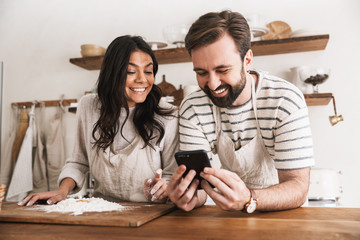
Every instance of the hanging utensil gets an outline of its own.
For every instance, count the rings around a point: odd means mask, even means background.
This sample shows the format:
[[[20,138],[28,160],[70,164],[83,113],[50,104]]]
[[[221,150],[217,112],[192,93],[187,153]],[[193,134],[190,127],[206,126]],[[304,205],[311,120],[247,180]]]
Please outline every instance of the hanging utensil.
[[[18,157],[21,146],[27,130],[29,126],[29,116],[27,111],[24,107],[21,111],[20,116],[19,123],[16,136],[15,139],[12,149],[12,154],[11,158],[13,162],[16,162]]]

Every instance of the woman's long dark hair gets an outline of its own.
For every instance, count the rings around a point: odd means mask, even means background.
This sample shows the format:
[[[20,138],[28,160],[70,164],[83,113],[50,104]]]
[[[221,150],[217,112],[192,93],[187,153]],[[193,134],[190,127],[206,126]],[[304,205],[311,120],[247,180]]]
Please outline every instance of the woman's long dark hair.
[[[95,124],[93,130],[92,135],[95,141],[94,146],[98,150],[102,149],[104,151],[113,143],[114,139],[120,128],[120,132],[124,139],[126,139],[122,133],[123,127],[129,116],[129,109],[125,95],[125,84],[127,76],[127,72],[130,56],[134,51],[139,50],[145,52],[152,57],[154,79],[158,69],[158,63],[153,52],[147,43],[140,36],[131,36],[127,35],[116,38],[108,47],[104,57],[97,84],[97,89],[100,106],[100,115],[98,120]],[[160,107],[159,103],[161,96],[161,90],[157,85],[153,84],[152,88],[146,99],[143,103],[136,104],[133,120],[136,129],[144,141],[146,146],[154,147],[149,141],[158,136],[156,143],[158,146],[164,135],[164,128],[162,123],[154,117],[154,113],[164,116],[170,116],[174,109],[165,109]],[[119,119],[122,107],[126,112],[125,120],[120,127]],[[157,130],[158,134],[154,134]]]

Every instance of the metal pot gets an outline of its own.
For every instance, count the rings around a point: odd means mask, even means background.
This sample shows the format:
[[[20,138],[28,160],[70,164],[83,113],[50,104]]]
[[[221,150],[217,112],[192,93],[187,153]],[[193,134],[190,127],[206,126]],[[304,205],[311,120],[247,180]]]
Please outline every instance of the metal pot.
[[[340,176],[342,175],[341,171],[333,170],[335,169],[321,168],[312,168],[310,175],[310,185],[308,195],[308,199],[311,201],[317,201],[326,200],[337,201],[341,198],[342,188],[340,181]]]

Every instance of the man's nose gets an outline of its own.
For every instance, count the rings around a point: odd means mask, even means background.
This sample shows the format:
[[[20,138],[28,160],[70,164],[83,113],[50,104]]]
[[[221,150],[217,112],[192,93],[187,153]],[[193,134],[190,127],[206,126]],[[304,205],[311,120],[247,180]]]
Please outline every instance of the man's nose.
[[[207,84],[210,89],[210,90],[214,90],[221,85],[221,81],[219,77],[214,73],[213,73],[209,74],[208,84],[207,82]]]

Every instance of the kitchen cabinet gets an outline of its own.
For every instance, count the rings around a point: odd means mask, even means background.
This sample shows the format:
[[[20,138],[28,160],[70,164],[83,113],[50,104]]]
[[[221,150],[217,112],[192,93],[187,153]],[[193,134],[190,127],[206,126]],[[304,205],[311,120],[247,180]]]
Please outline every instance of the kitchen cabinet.
[[[282,39],[258,41],[253,41],[251,44],[251,49],[253,50],[254,56],[260,56],[280,54],[323,50],[326,48],[329,38],[329,34],[306,36]],[[168,48],[164,49],[156,50],[154,52],[159,64],[169,64],[191,62],[191,58],[185,48]],[[103,59],[103,56],[96,56],[94,57],[70,58],[70,63],[88,70],[100,70]],[[324,93],[320,94],[304,94],[308,106],[323,105],[327,105],[331,99],[332,95],[331,93]]]

